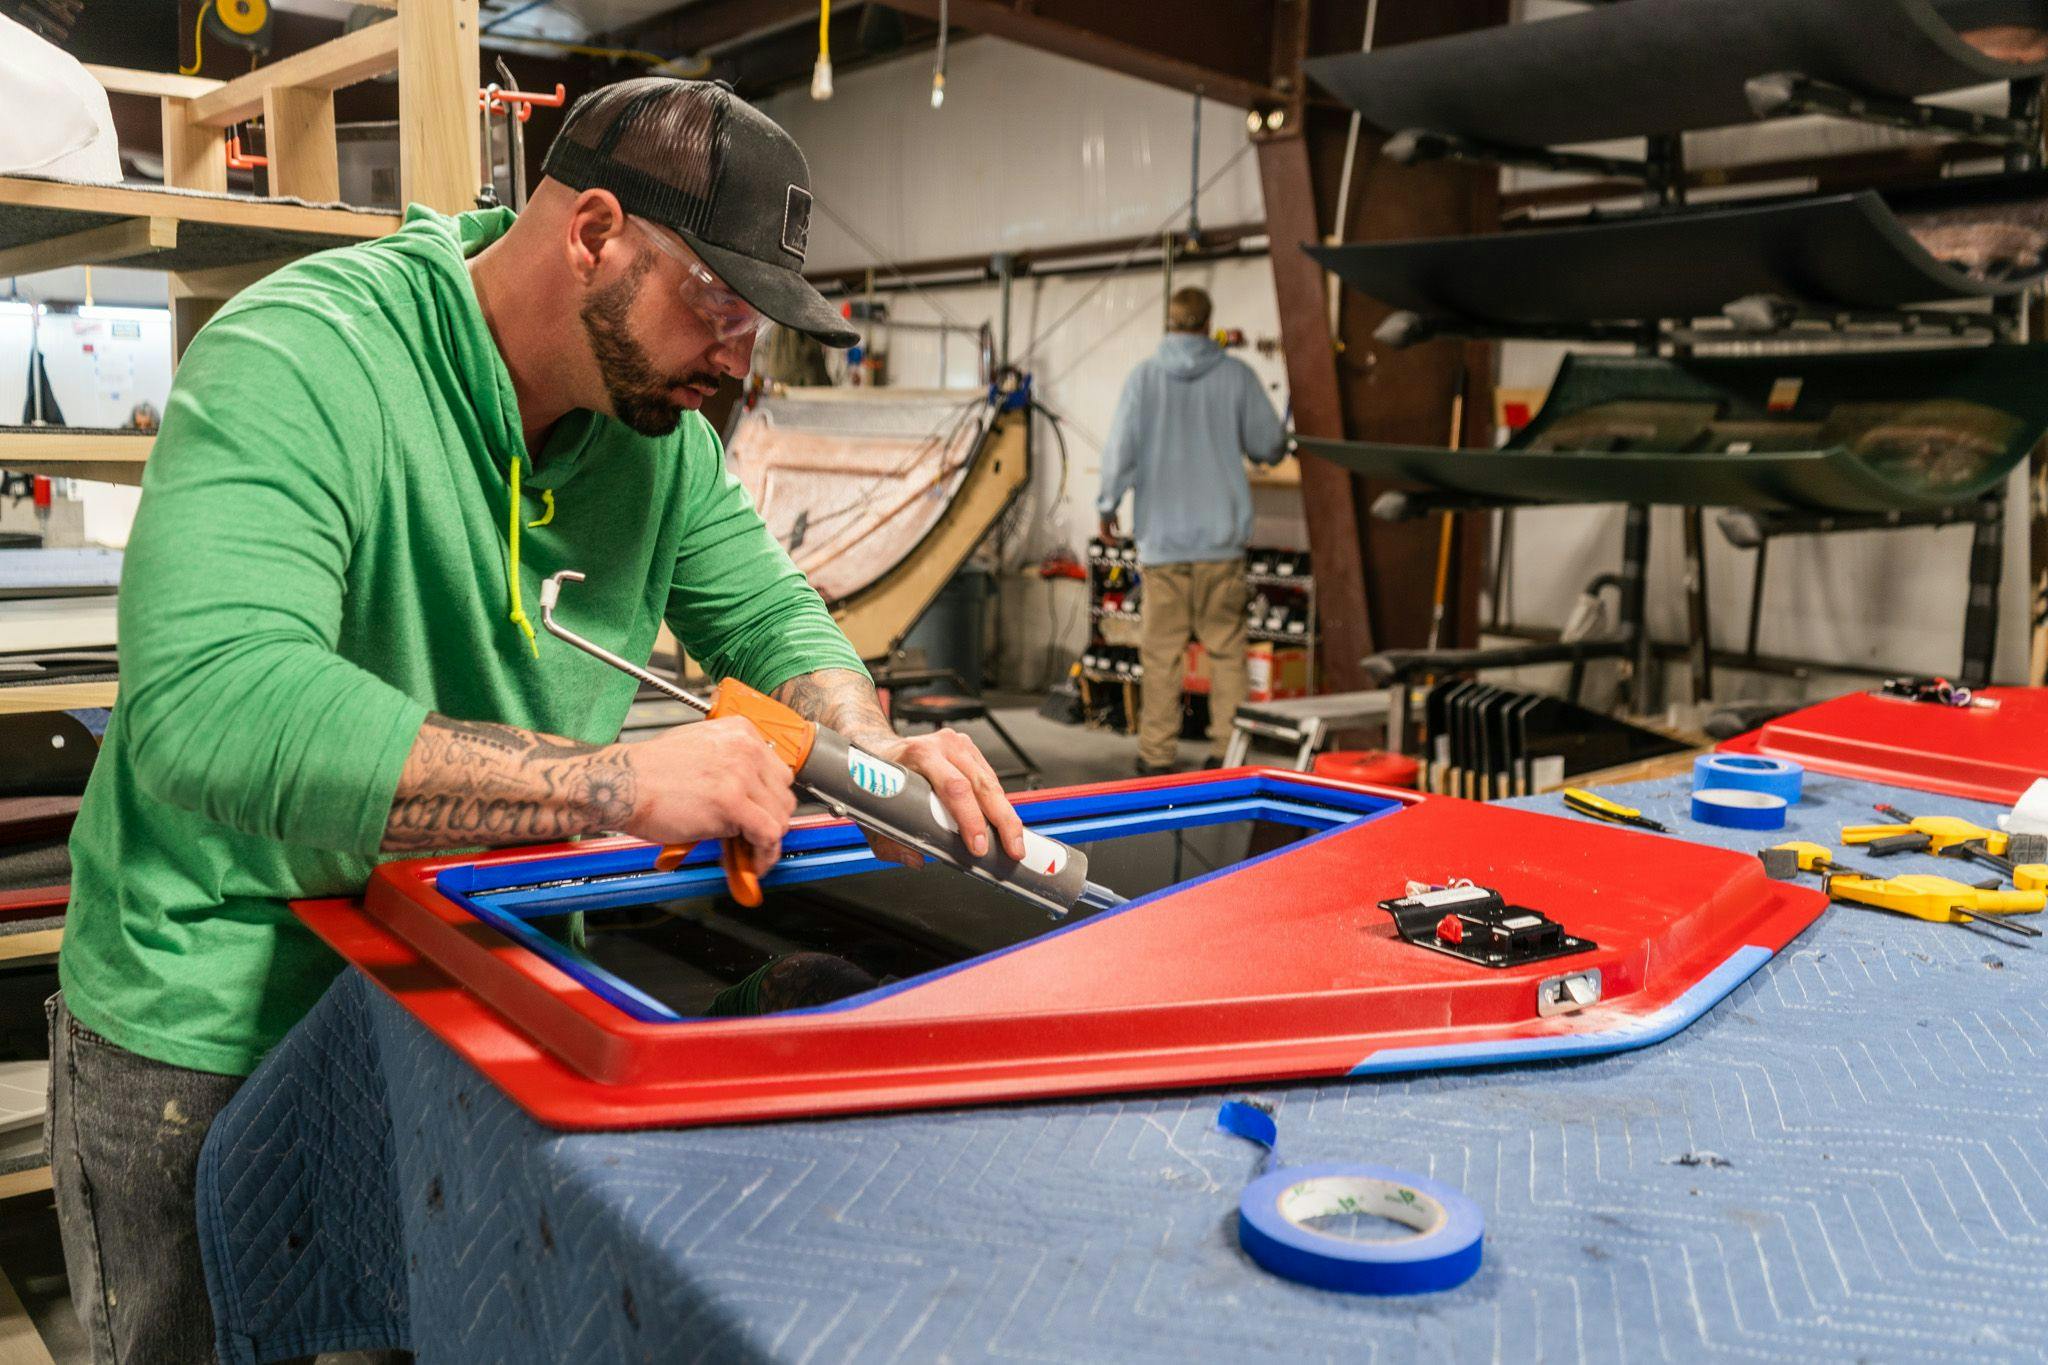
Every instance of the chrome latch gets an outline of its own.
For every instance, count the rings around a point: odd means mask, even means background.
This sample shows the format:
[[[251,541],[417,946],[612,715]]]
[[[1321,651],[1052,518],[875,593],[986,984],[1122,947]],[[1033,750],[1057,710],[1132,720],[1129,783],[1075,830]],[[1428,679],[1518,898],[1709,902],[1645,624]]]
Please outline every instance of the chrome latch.
[[[1546,978],[1539,983],[1537,995],[1538,1015],[1549,1016],[1576,1012],[1598,1003],[1602,995],[1602,970],[1596,968]]]

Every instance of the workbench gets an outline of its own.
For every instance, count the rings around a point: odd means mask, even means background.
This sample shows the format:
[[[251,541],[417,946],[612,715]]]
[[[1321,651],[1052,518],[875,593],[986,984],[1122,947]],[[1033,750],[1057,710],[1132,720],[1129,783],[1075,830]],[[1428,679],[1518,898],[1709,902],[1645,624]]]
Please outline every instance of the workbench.
[[[1572,1358],[2033,1359],[2048,1351],[2048,1163],[2042,1162],[2048,950],[1963,928],[1838,907],[1690,1028],[1656,1047],[1591,1060],[1271,1088],[1285,1161],[1368,1161],[1428,1174],[1472,1195],[1487,1217],[1485,1265],[1467,1286],[1432,1297],[1374,1300],[1311,1290],[1268,1276],[1237,1248],[1236,1208],[1259,1153],[1214,1128],[1221,1090],[687,1131],[568,1135],[542,1130],[352,969],[280,1046],[213,1128],[199,1176],[202,1238],[227,1360],[269,1359],[326,1349],[409,1346],[426,1359],[724,1360]],[[1785,834],[1722,834],[1686,820],[1686,778],[1634,784],[1624,797],[1687,838],[1747,849],[1795,836],[1833,844],[1840,824],[1870,822],[1872,801],[1991,819],[1991,808],[1815,775]],[[1932,859],[1906,858],[1900,871],[1938,870]],[[1556,796],[1512,803],[1560,811]]]

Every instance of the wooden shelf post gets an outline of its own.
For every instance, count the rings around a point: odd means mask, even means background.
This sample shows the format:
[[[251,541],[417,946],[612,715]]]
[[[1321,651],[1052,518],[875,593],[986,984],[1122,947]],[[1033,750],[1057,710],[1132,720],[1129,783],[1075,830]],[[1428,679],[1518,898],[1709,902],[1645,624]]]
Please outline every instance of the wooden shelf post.
[[[398,5],[401,198],[448,214],[473,208],[479,184],[479,123],[475,110],[479,65],[478,0],[436,0],[432,3],[409,3]]]

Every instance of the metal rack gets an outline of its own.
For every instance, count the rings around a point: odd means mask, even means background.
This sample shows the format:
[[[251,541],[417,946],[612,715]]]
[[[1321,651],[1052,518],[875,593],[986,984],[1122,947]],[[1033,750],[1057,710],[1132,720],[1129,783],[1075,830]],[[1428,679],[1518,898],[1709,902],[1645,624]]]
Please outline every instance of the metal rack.
[[[1907,335],[1932,329],[1994,343],[2023,335],[2027,288],[1991,297],[1989,313],[1970,316],[1904,308],[1833,308],[1771,296],[1723,300],[1725,327],[1699,327],[1697,317],[1477,319],[1410,308],[1393,314],[1378,332],[1382,343],[1399,347],[1441,337],[1631,343],[1643,355],[1688,356],[1698,345],[1761,340],[1826,343],[1873,331]],[[1597,131],[1565,142],[1648,134],[1640,162],[1507,144],[1471,127],[1389,127],[1388,154],[1409,163],[1449,158],[1618,177],[1642,185],[1642,208],[1632,215],[1588,215],[1585,224],[1622,222],[1656,230],[1691,217],[1681,129],[1730,121],[1671,118],[1661,131],[1625,124],[1642,116],[1640,102],[1620,101]],[[1756,118],[1818,112],[1870,124],[1993,141],[2003,150],[2007,174],[2037,171],[2042,163],[2042,76],[2030,67],[1991,74],[2012,77],[2008,115],[2001,119],[1930,111],[1906,98],[1795,72],[1745,72],[1739,91]],[[1532,63],[1537,46],[1572,36],[1555,21],[1409,45],[1383,53],[1321,59],[1312,74],[1370,117],[1387,99],[1407,109],[1473,109],[1487,102],[1472,92],[1473,73]],[[1600,657],[1622,659],[1628,700],[1638,713],[1653,709],[1660,690],[1652,685],[1653,653],[1644,611],[1650,532],[1649,504],[1628,503],[1619,585],[1621,638],[1573,645],[1573,664]],[[1996,493],[1956,518],[1974,527],[1962,678],[1976,685],[1988,681],[1996,640],[2004,498]],[[1706,585],[1706,539],[1701,508],[1686,507],[1683,524],[1691,692],[1697,702],[1711,696],[1713,651]],[[1770,537],[1873,528],[1869,517],[1752,517],[1743,525],[1758,550],[1752,598],[1751,645]],[[1374,515],[1394,521],[1444,511],[1500,510],[1505,521],[1523,501],[1512,498],[1389,493],[1374,506]],[[1444,669],[1453,656],[1439,651],[1404,651],[1368,661],[1375,674],[1393,683]],[[1489,667],[1535,662],[1555,649],[1539,645],[1523,650],[1486,651]],[[1444,61],[1443,57],[1479,42],[1496,54],[1494,62]],[[1391,83],[1380,78],[1392,63],[1406,63],[1415,79]],[[1650,6],[1620,6],[1629,24],[1655,20]],[[1771,0],[1791,24],[1803,0]],[[1343,260],[1344,247],[1310,251],[1331,266]],[[1914,10],[1919,0],[1886,0],[1893,9]],[[1552,112],[1557,119],[1577,117],[1564,100]],[[1929,524],[1926,518],[1900,517],[1883,525]],[[1391,247],[1432,255],[1429,243]],[[1941,55],[1951,65],[1969,60],[1952,50]],[[1439,268],[1417,278],[1445,279]]]
[[[1090,542],[1087,559],[1090,638],[1077,666],[1085,708],[1092,714],[1100,709],[1091,695],[1091,688],[1122,687],[1123,730],[1134,732],[1137,707],[1136,688],[1143,682],[1143,666],[1135,657],[1137,646],[1113,644],[1104,637],[1099,624],[1106,621],[1137,623],[1143,619],[1139,607],[1105,606],[1105,567],[1130,576],[1129,592],[1142,592],[1142,572],[1134,547],[1128,541],[1112,547],[1098,540]],[[1303,630],[1298,632],[1247,625],[1246,634],[1249,640],[1304,648],[1309,691],[1316,692],[1319,640],[1315,578],[1313,574],[1245,573],[1248,588],[1300,592]],[[1090,658],[1110,649],[1132,651],[1128,668],[1106,668],[1090,663]],[[1297,551],[1251,548],[1247,557],[1276,554],[1298,555]]]

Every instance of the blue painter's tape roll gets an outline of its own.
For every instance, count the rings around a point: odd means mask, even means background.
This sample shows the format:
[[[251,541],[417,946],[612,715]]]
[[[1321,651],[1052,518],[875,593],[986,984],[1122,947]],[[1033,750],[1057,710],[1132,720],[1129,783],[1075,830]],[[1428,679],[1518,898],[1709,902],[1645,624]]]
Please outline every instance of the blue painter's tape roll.
[[[1696,759],[1693,774],[1694,789],[1742,790],[1757,791],[1781,797],[1789,804],[1797,804],[1802,794],[1804,770],[1800,764],[1770,757],[1741,755],[1707,754]]]
[[[1386,1295],[1421,1293],[1453,1288],[1474,1276],[1481,1264],[1484,1223],[1482,1212],[1472,1200],[1450,1186],[1384,1167],[1346,1164],[1325,1164],[1282,1169],[1261,1177],[1245,1190],[1240,1203],[1239,1239],[1247,1254],[1269,1271],[1304,1284],[1351,1293]],[[1415,1235],[1386,1241],[1360,1241],[1306,1227],[1309,1219],[1340,1214],[1377,1214],[1415,1229]]]
[[[1692,818],[1697,822],[1718,827],[1745,830],[1781,830],[1787,822],[1788,802],[1782,797],[1758,791],[1718,789],[1701,789],[1694,792],[1692,798]]]

